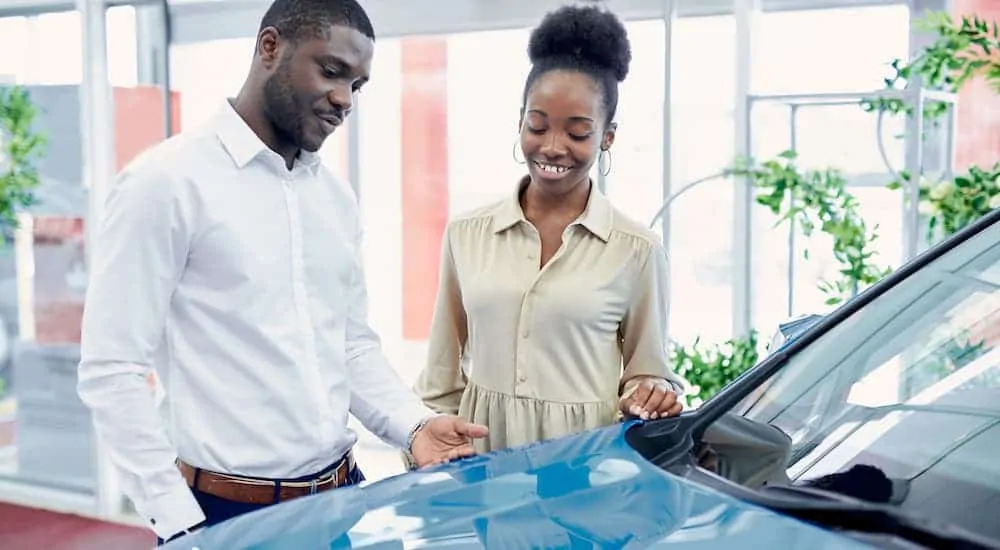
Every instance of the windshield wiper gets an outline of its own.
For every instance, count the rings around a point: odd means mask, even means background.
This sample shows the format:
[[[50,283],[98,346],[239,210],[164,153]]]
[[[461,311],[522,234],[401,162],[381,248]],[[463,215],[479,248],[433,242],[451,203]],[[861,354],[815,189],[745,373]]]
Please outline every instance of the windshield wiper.
[[[912,542],[933,548],[945,548],[979,550],[1000,550],[1000,541],[993,540],[955,525],[912,515],[892,506],[873,504],[834,492],[814,487],[805,487],[790,485],[772,485],[752,492],[758,497],[747,499],[772,510],[818,525],[846,530],[897,536]]]

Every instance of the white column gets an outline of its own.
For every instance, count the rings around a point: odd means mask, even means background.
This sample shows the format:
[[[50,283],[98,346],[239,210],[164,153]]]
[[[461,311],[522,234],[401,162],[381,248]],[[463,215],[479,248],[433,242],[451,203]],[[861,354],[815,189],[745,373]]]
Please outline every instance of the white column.
[[[734,183],[733,282],[732,306],[733,336],[745,336],[752,327],[753,268],[752,264],[753,188],[745,178],[737,178]],[[735,155],[739,157],[751,155],[751,111],[753,30],[760,10],[760,0],[734,0],[734,14],[736,26],[736,72],[734,96],[734,119]]]
[[[105,196],[115,174],[114,141],[114,117],[113,100],[108,73],[106,29],[106,0],[76,0],[76,5],[81,15],[82,33],[83,79],[80,89],[81,134],[84,184],[89,190],[89,212],[85,223],[87,240],[88,266],[94,249],[101,245],[93,239],[94,230],[102,218]],[[119,514],[121,500],[117,477],[111,466],[106,449],[99,440],[96,445],[97,453],[97,479],[96,512],[104,518]]]
[[[169,50],[168,21],[166,7],[160,3],[135,6],[136,28],[137,64],[138,81],[140,85],[156,85],[161,87],[163,95],[164,138],[170,137],[177,129],[172,128],[173,112],[172,104],[169,100]]]
[[[662,159],[661,202],[666,201],[672,194],[672,170],[673,166],[672,149],[672,66],[673,32],[677,17],[677,5],[680,0],[664,0],[664,13],[663,17],[664,33],[664,63],[663,76],[664,80],[662,114]],[[671,209],[666,207],[660,220],[663,244],[669,259],[671,244]],[[670,327],[669,312],[669,304],[671,300],[672,278],[667,273],[667,289],[668,311],[667,327]]]
[[[903,220],[903,262],[909,261],[929,245],[926,236],[926,221],[918,212],[920,174],[925,171],[933,178],[952,163],[945,156],[952,155],[954,143],[946,140],[951,139],[951,133],[954,129],[950,124],[944,129],[950,135],[943,135],[941,129],[925,126],[923,118],[923,111],[928,103],[921,77],[914,75],[908,80],[905,96],[907,102],[914,109],[914,115],[907,118],[905,130],[905,168],[912,177],[902,194]],[[951,0],[909,0],[910,12],[909,52],[912,59],[934,41],[935,35],[921,28],[920,23],[928,14],[938,11],[951,11]]]
[[[361,177],[361,136],[362,118],[364,114],[363,100],[359,97],[356,97],[353,111],[351,115],[352,119],[347,126],[347,170],[349,183],[353,190],[359,202],[361,201],[362,188]]]

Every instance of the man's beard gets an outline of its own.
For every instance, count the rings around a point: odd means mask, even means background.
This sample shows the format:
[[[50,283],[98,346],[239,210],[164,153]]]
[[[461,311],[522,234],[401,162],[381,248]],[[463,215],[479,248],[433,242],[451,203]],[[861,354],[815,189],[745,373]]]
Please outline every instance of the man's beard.
[[[278,70],[265,82],[263,90],[264,111],[280,142],[301,148],[304,140],[302,118],[302,109],[297,100],[296,94],[291,84],[291,77],[288,65],[283,61]]]

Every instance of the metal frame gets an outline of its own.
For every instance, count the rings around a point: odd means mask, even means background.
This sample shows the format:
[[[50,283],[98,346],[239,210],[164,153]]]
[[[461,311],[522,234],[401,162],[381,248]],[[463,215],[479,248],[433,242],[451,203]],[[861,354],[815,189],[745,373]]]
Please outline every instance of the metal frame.
[[[89,188],[89,208],[85,223],[87,262],[89,266],[95,248],[101,243],[93,238],[97,220],[102,218],[107,191],[116,173],[114,153],[114,117],[113,98],[109,80],[107,58],[106,16],[107,6],[105,0],[77,0],[77,8],[81,15],[83,41],[81,52],[83,57],[84,77],[80,90],[81,105],[80,109],[84,170],[83,179],[85,186]],[[97,439],[97,490],[95,509],[100,516],[111,517],[121,513],[121,494],[116,473],[112,468],[107,448]]]
[[[157,0],[146,5],[135,6],[138,80],[140,84],[160,86],[163,96],[163,111],[165,138],[173,134],[173,103],[169,100],[170,88],[170,70],[169,66],[170,54],[171,32],[168,15],[169,9],[167,0]]]
[[[789,107],[789,137],[790,149],[797,150],[797,114],[803,107],[855,105],[865,98],[898,98],[916,105],[916,112],[921,114],[928,100],[950,104],[946,125],[943,174],[950,176],[954,173],[957,136],[957,95],[950,93],[916,88],[905,90],[879,90],[868,92],[757,95],[748,93],[745,97],[746,112],[738,112],[736,117],[737,157],[753,157],[752,110],[758,102],[777,102]],[[753,315],[748,296],[736,296],[736,290],[752,291],[752,266],[749,262],[753,237],[753,194],[742,178],[734,178],[736,196],[734,222],[734,265],[745,269],[741,284],[734,289],[734,335],[744,334],[736,323],[745,322],[749,328],[751,319],[741,320],[735,313]],[[905,262],[916,256],[923,244],[919,239],[923,222],[916,207],[910,208],[910,204],[916,205],[920,184],[915,180],[909,183],[904,200],[904,257],[900,259]],[[908,173],[924,173],[923,150],[926,145],[921,139],[912,139],[922,134],[922,116],[908,117],[906,168]],[[789,317],[794,314],[794,289],[796,226],[792,218],[788,231],[788,256],[786,312]],[[721,172],[690,182],[673,194],[663,193],[666,198],[650,223],[651,227],[668,218],[671,205],[686,192],[704,183],[725,177]],[[895,176],[893,168],[887,164],[887,173],[852,174],[849,186],[854,187],[884,187]],[[745,196],[743,192],[751,192],[750,197]]]
[[[79,0],[1,0],[0,5],[0,17],[29,16],[47,13],[54,13],[78,10],[83,2]],[[107,8],[119,6],[153,4],[160,0],[88,0],[95,7],[101,5]]]
[[[950,104],[946,125],[948,129],[944,151],[944,173],[951,175],[954,171],[956,152],[955,129],[957,125],[957,94],[927,90],[918,85],[904,90],[882,90],[863,92],[848,92],[801,94],[769,94],[749,96],[748,103],[751,109],[758,103],[765,102],[779,103],[789,108],[789,127],[790,149],[797,150],[796,122],[798,111],[803,108],[822,106],[845,106],[856,105],[866,98],[902,99],[914,108],[916,115],[907,117],[905,170],[911,174],[920,174],[924,172],[923,154],[925,143],[920,137],[923,131],[923,112],[927,102],[932,101]],[[919,180],[911,180],[904,195],[903,234],[904,253],[903,262],[910,260],[920,251],[920,237],[923,224],[916,205],[919,192]],[[787,315],[793,315],[794,297],[795,238],[796,230],[793,219],[789,225]],[[851,186],[873,186],[879,180],[877,175],[864,174],[861,181]],[[895,171],[885,158],[887,171],[894,176]],[[889,183],[883,174],[882,184]],[[747,131],[752,135],[752,122]]]
[[[752,186],[747,178],[734,178],[733,247],[732,332],[735,338],[749,333],[753,326],[753,311],[754,275],[752,267],[753,249],[754,203]],[[752,108],[752,63],[755,46],[755,32],[762,9],[762,0],[734,0],[736,31],[736,72],[734,98],[734,154],[736,158],[749,157],[752,152],[751,116]]]
[[[379,37],[393,37],[423,34],[442,34],[520,28],[526,28],[536,24],[548,12],[570,0],[409,0],[406,9],[400,9],[400,0],[368,0],[363,3],[373,22]],[[180,44],[220,39],[245,38],[254,34],[270,0],[171,0],[171,16],[175,42]],[[779,11],[903,4],[907,0],[758,0],[763,11]],[[604,0],[603,4],[626,20],[665,19],[669,10],[664,0]],[[676,10],[677,17],[708,16],[734,14],[733,0],[678,0]]]
[[[664,90],[662,110],[661,193],[661,200],[672,195],[673,146],[672,107],[673,96],[672,92],[673,38],[674,27],[678,16],[678,8],[679,0],[663,0],[664,6],[663,24],[664,28]],[[669,210],[663,213],[660,226],[663,246],[668,257],[670,257],[671,243],[671,218]],[[669,328],[670,307],[673,277],[667,274],[666,280],[667,304],[667,325]]]

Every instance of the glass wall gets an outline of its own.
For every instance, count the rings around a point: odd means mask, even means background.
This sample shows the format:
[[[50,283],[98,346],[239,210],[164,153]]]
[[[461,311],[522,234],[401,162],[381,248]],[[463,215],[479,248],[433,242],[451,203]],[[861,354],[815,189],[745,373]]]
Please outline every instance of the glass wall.
[[[423,365],[436,284],[441,233],[449,218],[508,195],[524,168],[513,159],[522,86],[529,67],[526,52],[529,29],[378,39],[372,79],[360,96],[350,124],[358,133],[359,149],[348,152],[346,127],[335,133],[322,152],[341,177],[357,172],[360,204],[367,228],[365,247],[372,318],[390,358],[406,381],[412,381]],[[767,13],[761,17],[754,63],[755,91],[769,93],[849,91],[878,88],[890,59],[907,54],[908,9],[899,6],[837,10]],[[678,19],[673,30],[673,189],[724,170],[734,155],[735,22],[732,15]],[[670,336],[679,342],[720,341],[731,336],[733,280],[742,275],[733,265],[733,197],[731,181],[716,178],[686,194],[672,207]],[[664,24],[659,20],[627,22],[634,56],[630,77],[622,86],[617,138],[607,183],[609,198],[626,214],[647,225],[661,203]],[[236,94],[251,62],[253,39],[234,39],[179,45],[171,48],[171,78],[180,95],[181,127],[189,128],[207,120],[227,96]],[[805,166],[837,165],[857,179],[880,170],[880,159],[873,154],[873,120],[854,106],[801,108],[796,116],[797,142]],[[756,275],[754,325],[766,331],[787,315],[788,234],[758,209],[753,268]],[[874,186],[856,189],[865,212],[883,233],[882,253],[895,259],[899,250],[900,205],[892,193]],[[763,105],[754,120],[755,152],[765,156],[789,147],[788,108]],[[817,278],[837,270],[815,240],[813,259],[795,268],[794,313],[811,310],[823,301],[814,289]],[[386,457],[371,475],[398,471],[399,461]],[[846,28],[858,29],[857,38],[845,44],[840,33]]]
[[[372,81],[359,98],[355,115],[324,145],[321,155],[344,182],[353,173],[367,230],[365,249],[372,321],[381,334],[387,355],[408,383],[422,369],[437,277],[440,236],[449,218],[508,195],[524,168],[513,159],[522,87],[529,68],[526,52],[529,28],[378,40]],[[0,478],[87,494],[96,489],[94,443],[86,413],[74,392],[86,272],[83,263],[87,197],[83,183],[78,87],[84,74],[81,19],[77,11],[0,19],[0,84],[24,84],[40,108],[39,125],[51,141],[41,167],[40,203],[26,218],[21,232],[2,227],[5,246],[0,247]],[[880,88],[890,60],[908,55],[909,11],[905,5],[764,13],[756,30],[753,68],[754,92],[765,94],[807,94],[869,90]],[[803,106],[792,110],[786,103],[772,102],[754,106],[754,154],[763,159],[791,146],[793,138],[803,168],[842,168],[870,226],[878,226],[880,262],[898,266],[902,245],[901,196],[883,186],[889,179],[877,148],[875,119],[854,105]],[[735,22],[732,15],[678,19],[673,29],[672,182],[674,192],[693,180],[717,174],[732,162],[734,150]],[[721,341],[731,336],[733,284],[744,272],[733,264],[733,197],[731,181],[719,178],[699,186],[674,203],[671,213],[671,338],[681,343]],[[627,22],[633,49],[632,71],[621,89],[617,137],[606,187],[611,201],[627,215],[647,225],[662,201],[664,26],[661,20]],[[766,333],[788,315],[826,310],[817,282],[838,272],[826,236],[794,237],[765,210],[755,207],[753,326]],[[239,90],[252,59],[253,38],[173,45],[169,69],[176,97],[176,131],[206,123]],[[117,6],[107,11],[109,75],[116,99],[116,155],[119,168],[141,150],[163,138],[160,90],[139,82],[135,9]],[[364,432],[358,453],[371,479],[402,471],[399,456]],[[891,165],[902,166],[901,128],[898,120],[882,129]],[[359,148],[349,150],[350,132],[357,132]]]
[[[673,157],[672,186],[674,193],[691,182],[718,174],[731,163],[734,152],[734,97],[736,66],[735,43],[735,21],[732,15],[678,19],[674,28],[672,131]],[[671,304],[670,337],[679,343],[689,344],[699,337],[706,342],[722,341],[731,335],[733,278],[737,275],[732,262],[734,202],[731,181],[713,178],[691,190],[671,204]],[[663,66],[655,72],[662,81]]]
[[[37,112],[33,130],[48,141],[37,164],[41,181],[35,192],[38,203],[22,216],[20,230],[3,227],[4,242],[0,247],[0,478],[90,495],[97,489],[95,449],[89,414],[76,394],[76,368],[79,358],[80,325],[86,282],[84,236],[84,220],[88,208],[83,169],[79,87],[83,74],[83,60],[80,54],[83,37],[80,14],[76,11],[0,19],[0,85],[20,84],[27,90]],[[131,89],[137,82],[135,13],[132,7],[115,7],[106,13],[109,73],[112,86]]]
[[[907,58],[909,43],[909,11],[906,5],[766,13],[761,16],[752,68],[755,92],[762,94],[812,94],[865,92],[881,89],[893,58]],[[764,160],[791,146],[793,120],[799,168],[836,168],[844,172],[869,227],[878,226],[877,261],[886,266],[898,266],[902,257],[902,196],[884,188],[891,179],[877,147],[877,117],[863,112],[857,102],[842,105],[816,104],[792,107],[790,102],[760,102],[754,105],[753,130],[754,155]],[[790,245],[788,225],[775,226],[776,218],[762,207],[756,207],[754,245],[752,266],[754,281],[753,326],[770,336],[779,322],[792,315],[827,312],[826,297],[816,286],[821,279],[835,279],[841,266],[833,259],[829,237],[819,234],[808,240],[798,234]],[[887,121],[882,133],[889,162],[896,170],[903,165],[903,141],[894,138],[904,131],[901,120]],[[789,246],[793,247],[791,276],[789,270]],[[844,40],[844,29],[850,28],[851,40]],[[802,257],[806,246],[811,254],[808,260]]]
[[[404,174],[412,168],[397,159],[408,159],[414,167],[435,163],[439,154],[447,165],[447,186],[437,218],[426,223],[440,225],[444,219],[508,195],[524,169],[512,158],[517,139],[517,115],[525,76],[530,68],[526,55],[528,28],[378,42],[374,77],[362,97],[360,166],[362,202],[370,226],[366,245],[383,269],[369,274],[373,311],[405,377],[412,379],[423,365],[425,337],[405,333],[406,275],[421,269],[401,261],[405,250]],[[677,187],[694,178],[721,171],[732,155],[732,76],[734,64],[731,17],[681,19],[677,24],[675,52],[701,51],[698,58],[681,55],[675,60],[675,128],[673,178]],[[700,334],[726,336],[730,327],[732,199],[725,182],[716,182],[692,192],[676,204],[672,247],[673,313],[671,332],[681,338],[693,338]],[[661,203],[664,27],[661,20],[628,22],[634,57],[629,77],[622,86],[618,117],[618,132],[607,182],[609,198],[626,214],[647,225]],[[446,45],[446,59],[437,69],[436,78],[446,82],[439,95],[444,104],[438,115],[446,120],[446,139],[439,153],[427,149],[438,139],[427,133],[412,138],[421,142],[420,151],[410,157],[401,111],[403,92],[412,82],[403,67],[405,47],[425,48],[431,40]],[[685,230],[701,219],[705,210],[722,211],[713,227],[696,242]],[[425,261],[413,260],[436,275],[437,242]],[[425,195],[440,194],[433,181],[426,181]],[[420,78],[426,88],[435,77],[425,69]],[[427,310],[413,314],[422,323],[430,322]]]

